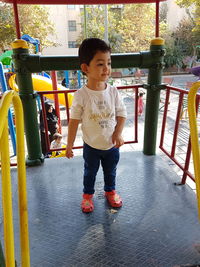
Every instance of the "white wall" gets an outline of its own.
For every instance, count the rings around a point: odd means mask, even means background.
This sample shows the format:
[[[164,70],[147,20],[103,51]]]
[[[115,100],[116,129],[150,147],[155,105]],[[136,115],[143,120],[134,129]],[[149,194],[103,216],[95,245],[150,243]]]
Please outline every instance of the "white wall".
[[[56,35],[54,36],[49,36],[49,38],[53,40],[60,45],[56,47],[43,48],[42,53],[44,55],[77,55],[78,51],[78,48],[68,48],[68,41],[76,41],[76,40],[79,35],[81,28],[80,21],[81,23],[81,17],[79,5],[75,6],[75,9],[68,9],[67,5],[46,5],[46,6],[49,10],[50,16],[50,20],[54,23],[56,30]],[[77,22],[77,31],[75,32],[69,32],[68,29],[68,20],[76,20]]]
[[[167,21],[170,30],[174,30],[178,25],[181,20],[185,17],[187,17],[187,15],[185,9],[178,6],[175,2],[175,0],[167,0],[167,10],[168,8],[167,17]]]

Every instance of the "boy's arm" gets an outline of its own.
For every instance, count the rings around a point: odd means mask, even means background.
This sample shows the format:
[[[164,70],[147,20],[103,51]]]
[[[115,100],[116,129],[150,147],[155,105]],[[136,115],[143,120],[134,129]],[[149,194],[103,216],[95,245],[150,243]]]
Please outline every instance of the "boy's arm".
[[[122,137],[122,133],[124,126],[126,118],[124,117],[117,116],[117,118],[116,116],[117,123],[115,127],[115,131],[113,132],[112,139],[113,145],[114,143],[116,148],[117,146],[117,148],[123,145],[124,143],[124,141]]]
[[[72,158],[73,156],[73,152],[72,150],[76,136],[77,131],[80,120],[74,119],[70,119],[69,122],[68,129],[68,133],[66,149],[66,157],[68,158]]]

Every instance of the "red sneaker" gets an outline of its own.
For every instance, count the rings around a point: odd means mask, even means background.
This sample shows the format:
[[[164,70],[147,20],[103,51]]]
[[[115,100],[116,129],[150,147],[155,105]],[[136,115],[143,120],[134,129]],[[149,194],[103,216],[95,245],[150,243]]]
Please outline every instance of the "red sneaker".
[[[92,200],[93,196],[93,194],[83,194],[83,199],[81,203],[81,207],[83,212],[86,213],[92,212],[94,209],[94,205]]]
[[[105,192],[105,197],[106,197],[108,201],[111,206],[112,207],[116,207],[118,208],[122,206],[122,201],[121,197],[117,194],[115,190],[113,190],[109,192]]]

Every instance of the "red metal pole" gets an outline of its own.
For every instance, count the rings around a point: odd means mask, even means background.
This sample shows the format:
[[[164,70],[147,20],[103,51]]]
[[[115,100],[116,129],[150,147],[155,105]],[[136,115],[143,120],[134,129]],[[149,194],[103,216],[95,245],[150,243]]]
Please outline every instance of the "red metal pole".
[[[155,37],[159,37],[159,0],[156,0],[156,22],[155,33]]]
[[[158,147],[163,148],[164,138],[166,126],[167,116],[168,107],[169,103],[170,91],[167,87],[166,91],[167,89],[166,94],[165,105],[163,117],[161,132],[160,145],[160,146]]]
[[[44,95],[42,94],[40,94],[41,103],[42,107],[42,112],[44,127],[45,131],[45,135],[46,149],[48,153],[50,150],[50,141],[48,131],[48,126],[46,112],[44,101]]]
[[[138,89],[140,87],[136,87],[135,90],[135,142],[138,142],[138,94],[139,96]]]
[[[180,121],[181,111],[183,100],[184,94],[182,93],[180,93],[179,98],[178,108],[175,122],[174,131],[173,139],[172,144],[171,153],[171,157],[173,157],[174,159],[175,153],[177,140],[178,134],[179,125]]]
[[[20,27],[19,19],[18,12],[17,4],[16,0],[14,0],[13,3],[14,15],[15,19],[16,31],[17,38],[20,39],[21,38]]]
[[[187,176],[187,172],[189,168],[190,163],[191,151],[191,140],[189,139],[187,150],[186,156],[185,163],[183,170],[183,174],[182,179],[180,184],[185,184],[186,182]]]

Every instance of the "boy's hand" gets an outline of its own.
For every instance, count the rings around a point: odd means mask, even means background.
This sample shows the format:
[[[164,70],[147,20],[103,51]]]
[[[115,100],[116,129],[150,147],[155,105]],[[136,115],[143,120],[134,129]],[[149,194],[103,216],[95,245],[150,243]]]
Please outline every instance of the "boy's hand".
[[[114,132],[112,136],[112,141],[116,148],[118,148],[124,144],[124,141],[120,133],[119,135],[117,132]]]
[[[74,154],[73,153],[72,147],[68,146],[66,146],[66,156],[68,159],[73,158]]]

